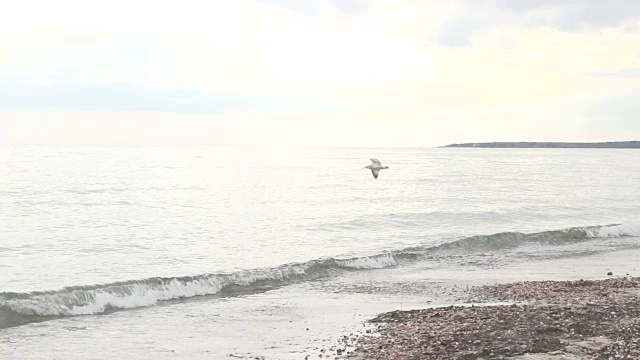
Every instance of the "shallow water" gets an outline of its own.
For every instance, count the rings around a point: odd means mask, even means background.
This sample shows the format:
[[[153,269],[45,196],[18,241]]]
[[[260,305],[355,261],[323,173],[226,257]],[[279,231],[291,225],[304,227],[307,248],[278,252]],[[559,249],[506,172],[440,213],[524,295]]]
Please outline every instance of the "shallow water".
[[[200,147],[59,147],[27,146],[0,148],[0,358],[105,358],[126,353],[135,358],[224,358],[264,356],[275,359],[316,357],[318,348],[330,345],[337,337],[363,328],[362,322],[380,311],[460,302],[453,288],[488,282],[533,279],[564,279],[605,277],[606,273],[639,275],[637,270],[640,229],[640,165],[637,150],[565,149],[263,149]],[[364,167],[374,155],[390,167],[376,181]]]

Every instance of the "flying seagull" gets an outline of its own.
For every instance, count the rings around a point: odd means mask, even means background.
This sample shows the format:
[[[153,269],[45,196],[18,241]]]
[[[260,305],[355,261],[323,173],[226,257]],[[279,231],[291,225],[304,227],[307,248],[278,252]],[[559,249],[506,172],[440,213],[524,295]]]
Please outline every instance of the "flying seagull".
[[[365,167],[363,168],[370,169],[375,179],[377,179],[379,174],[380,169],[388,169],[388,167],[386,166],[381,166],[381,164],[379,160],[375,158],[371,158],[370,161],[371,159],[372,164]]]

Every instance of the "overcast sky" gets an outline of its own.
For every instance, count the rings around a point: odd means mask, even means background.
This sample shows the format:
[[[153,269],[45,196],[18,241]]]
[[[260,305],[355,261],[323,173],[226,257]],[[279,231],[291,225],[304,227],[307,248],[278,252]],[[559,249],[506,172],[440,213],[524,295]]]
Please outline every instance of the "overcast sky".
[[[629,0],[223,0],[152,1],[148,0],[26,0],[10,2],[0,12],[0,143],[127,144],[291,144],[339,146],[435,146],[455,142],[505,141],[603,141],[640,139],[640,1]]]

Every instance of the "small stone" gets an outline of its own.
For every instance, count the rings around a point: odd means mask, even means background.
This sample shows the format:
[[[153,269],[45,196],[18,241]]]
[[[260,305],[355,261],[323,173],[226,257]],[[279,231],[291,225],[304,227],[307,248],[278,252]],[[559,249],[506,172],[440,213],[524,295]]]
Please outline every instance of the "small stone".
[[[613,275],[613,272],[610,271],[606,274],[610,276]]]

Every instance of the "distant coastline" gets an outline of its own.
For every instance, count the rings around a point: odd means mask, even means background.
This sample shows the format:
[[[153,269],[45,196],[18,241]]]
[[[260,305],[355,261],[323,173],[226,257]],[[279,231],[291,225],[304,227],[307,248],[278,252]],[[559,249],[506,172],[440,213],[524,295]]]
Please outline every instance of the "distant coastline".
[[[441,147],[467,147],[490,148],[621,148],[640,148],[640,141],[618,141],[616,142],[499,142],[477,143],[458,143],[446,145]]]

